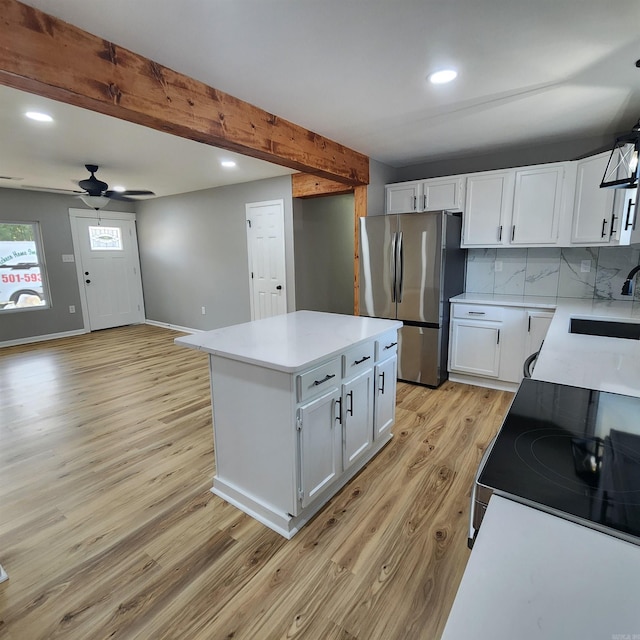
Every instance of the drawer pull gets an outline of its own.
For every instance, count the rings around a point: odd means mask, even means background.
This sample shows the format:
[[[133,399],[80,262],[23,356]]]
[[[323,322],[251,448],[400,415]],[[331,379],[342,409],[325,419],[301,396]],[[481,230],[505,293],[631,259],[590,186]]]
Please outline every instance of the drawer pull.
[[[485,315],[486,313],[487,312],[473,311],[469,311],[468,314],[471,315]]]
[[[317,386],[335,377],[335,374],[327,374],[323,379],[314,381],[314,386]]]
[[[392,348],[397,345],[397,342],[392,342],[384,347],[384,350],[387,350]]]
[[[370,359],[370,356],[364,356],[359,360],[354,360],[353,365],[358,365],[364,362],[369,359]]]

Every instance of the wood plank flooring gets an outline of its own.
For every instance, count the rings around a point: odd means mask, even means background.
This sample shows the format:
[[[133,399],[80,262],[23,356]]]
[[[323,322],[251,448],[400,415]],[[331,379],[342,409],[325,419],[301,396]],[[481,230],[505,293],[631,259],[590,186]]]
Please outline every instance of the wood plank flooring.
[[[0,586],[0,639],[18,640],[178,639],[182,640],[303,638],[313,640],[427,640],[439,639],[469,554],[466,545],[469,494],[480,455],[498,428],[512,394],[447,382],[437,390],[399,383],[397,417],[393,441],[290,542],[210,493],[214,465],[207,357],[203,354],[174,346],[175,331],[140,325],[30,345],[0,349],[0,561],[11,578]]]

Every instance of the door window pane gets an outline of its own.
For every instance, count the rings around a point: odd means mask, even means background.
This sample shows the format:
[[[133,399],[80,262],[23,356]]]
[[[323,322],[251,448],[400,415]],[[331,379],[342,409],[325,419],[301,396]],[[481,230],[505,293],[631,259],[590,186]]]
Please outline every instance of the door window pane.
[[[111,251],[123,251],[121,232],[120,227],[89,226],[88,228],[90,247],[92,251],[102,251],[106,250]]]
[[[14,223],[0,222],[0,312],[18,309],[41,309],[50,307],[46,277],[46,273],[40,239],[40,232],[38,223]]]

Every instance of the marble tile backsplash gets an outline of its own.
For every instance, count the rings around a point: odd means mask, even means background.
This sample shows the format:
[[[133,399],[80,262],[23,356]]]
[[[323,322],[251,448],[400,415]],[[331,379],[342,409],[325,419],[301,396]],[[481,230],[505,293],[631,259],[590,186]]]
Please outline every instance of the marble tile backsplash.
[[[630,299],[621,295],[622,286],[628,272],[640,262],[640,247],[581,247],[577,248],[503,248],[469,249],[467,255],[466,292],[486,293],[622,300]],[[640,301],[640,274],[638,274],[638,287],[634,282],[634,298]]]

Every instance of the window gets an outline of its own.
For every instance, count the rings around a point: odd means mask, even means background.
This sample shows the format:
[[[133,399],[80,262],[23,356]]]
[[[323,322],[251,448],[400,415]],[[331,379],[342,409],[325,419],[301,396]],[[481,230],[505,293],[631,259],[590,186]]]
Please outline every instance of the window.
[[[46,274],[41,246],[39,224],[34,222],[24,223],[0,222],[0,312],[18,309],[42,309],[50,306]]]
[[[102,251],[106,250],[111,251],[117,250],[122,251],[123,249],[120,227],[88,226],[90,246],[92,251]]]

